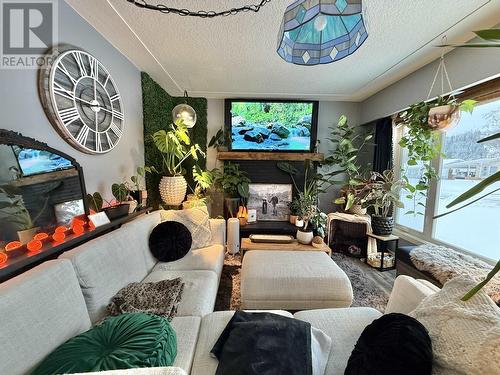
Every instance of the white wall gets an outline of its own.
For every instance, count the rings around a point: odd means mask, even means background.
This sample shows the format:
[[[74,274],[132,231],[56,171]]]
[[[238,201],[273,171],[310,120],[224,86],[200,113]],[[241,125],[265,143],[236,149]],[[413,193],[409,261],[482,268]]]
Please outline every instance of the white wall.
[[[0,127],[19,132],[26,136],[32,137],[74,157],[83,166],[87,192],[99,191],[107,198],[111,198],[110,185],[115,182],[119,182],[132,175],[137,166],[144,164],[143,130],[142,119],[142,94],[139,70],[64,2],[59,0],[59,42],[71,44],[84,49],[98,58],[109,71],[113,77],[122,97],[125,117],[125,126],[122,138],[118,144],[111,152],[101,155],[90,155],[79,152],[64,141],[53,128],[45,114],[39,99],[37,88],[37,70],[0,70],[0,108],[1,118]]]
[[[319,150],[324,153],[328,152],[331,144],[325,140],[329,136],[330,130],[328,127],[337,123],[339,118],[342,114],[346,115],[352,125],[360,125],[360,103],[320,101],[319,105],[318,124],[318,137],[321,141]],[[224,125],[224,100],[220,99],[208,99],[207,111],[208,129],[208,134],[207,141]],[[324,212],[331,212],[332,206],[331,201],[336,193],[332,189],[328,194],[324,194],[320,199],[321,203],[321,207]],[[211,169],[217,166],[216,155],[216,149],[208,149],[207,168]]]
[[[425,66],[394,84],[370,97],[361,103],[361,124],[383,117],[390,115],[412,104],[426,99],[429,90],[439,62],[439,60]],[[500,74],[500,48],[458,48],[445,55],[445,62],[452,85],[454,89],[461,88]],[[436,85],[431,97],[441,94],[440,80]]]

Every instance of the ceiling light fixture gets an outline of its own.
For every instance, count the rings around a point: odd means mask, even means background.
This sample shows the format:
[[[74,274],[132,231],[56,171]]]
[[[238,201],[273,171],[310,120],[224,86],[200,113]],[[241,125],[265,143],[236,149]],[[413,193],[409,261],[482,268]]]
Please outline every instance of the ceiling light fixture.
[[[299,0],[288,6],[284,14],[279,36],[277,53],[287,62],[299,65],[308,65],[327,64],[341,59],[353,53],[361,46],[368,36],[362,13],[362,0]]]
[[[178,120],[178,119],[182,119],[187,128],[191,128],[195,126],[197,119],[197,115],[195,110],[191,106],[187,104],[188,96],[187,91],[184,91],[185,102],[174,107],[172,111],[172,117],[174,122]]]
[[[228,16],[235,15],[241,12],[257,12],[265,5],[272,0],[260,0],[260,2],[256,4],[242,6],[237,8],[233,8],[221,11],[202,11],[204,10],[193,11],[186,9],[182,8],[174,8],[161,4],[153,5],[148,3],[144,0],[126,0],[130,3],[132,3],[138,7],[146,9],[158,11],[165,14],[174,14],[182,16],[187,16],[203,18],[212,18],[220,16]]]

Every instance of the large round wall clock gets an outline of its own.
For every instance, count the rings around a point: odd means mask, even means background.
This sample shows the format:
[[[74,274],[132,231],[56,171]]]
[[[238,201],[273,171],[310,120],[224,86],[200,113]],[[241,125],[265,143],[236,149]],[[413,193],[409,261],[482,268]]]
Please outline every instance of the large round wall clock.
[[[120,95],[113,79],[108,71],[100,61],[89,53],[72,46],[59,47],[52,55],[51,64],[40,72],[39,89],[42,103],[51,123],[62,137],[75,148],[83,152],[93,154],[100,154],[108,152],[114,148],[122,136],[124,128],[124,117]]]

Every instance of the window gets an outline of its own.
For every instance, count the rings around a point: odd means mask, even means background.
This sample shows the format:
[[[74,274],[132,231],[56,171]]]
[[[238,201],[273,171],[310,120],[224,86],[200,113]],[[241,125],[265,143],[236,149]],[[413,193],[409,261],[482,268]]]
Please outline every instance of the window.
[[[478,139],[500,132],[500,99],[476,106],[472,114],[463,114],[459,123],[456,127],[443,134],[443,153],[447,156],[442,160],[437,192],[437,213],[447,212],[446,205],[459,195],[474,186],[480,181],[496,172],[500,166],[500,140],[477,144]],[[496,192],[481,200],[463,209],[438,219],[434,220],[434,238],[440,241],[466,249],[489,258],[498,258],[500,254],[500,192]],[[500,182],[490,186],[483,194],[500,188]]]
[[[406,211],[412,211],[415,206],[402,192],[402,199],[405,204],[405,208],[396,211],[396,221],[398,228],[424,240],[451,246],[495,260],[500,257],[500,190],[481,200],[453,213],[437,219],[431,219],[434,215],[443,213],[462,205],[449,209],[445,206],[461,194],[487,177],[500,170],[500,140],[477,144],[478,139],[500,132],[500,79],[487,83],[465,91],[464,97],[472,97],[479,101],[472,114],[462,113],[459,123],[455,127],[441,134],[442,150],[445,157],[433,161],[433,165],[439,168],[440,179],[431,185],[426,199],[420,206],[420,210],[426,215],[406,215]],[[406,170],[406,174],[411,181],[418,180],[420,166],[406,167],[407,153],[396,145],[406,129],[398,128],[395,132],[395,167],[397,171],[403,166]],[[500,188],[500,183],[496,183],[483,192],[482,195]]]

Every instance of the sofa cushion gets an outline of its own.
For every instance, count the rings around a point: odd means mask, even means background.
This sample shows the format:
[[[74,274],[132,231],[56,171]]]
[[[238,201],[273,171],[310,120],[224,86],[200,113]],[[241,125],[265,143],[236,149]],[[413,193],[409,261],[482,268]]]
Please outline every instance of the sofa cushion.
[[[332,344],[329,358],[325,374],[343,374],[350,356],[355,344],[366,326],[383,314],[373,308],[359,307],[355,308],[343,308],[302,311],[294,314],[295,318],[311,323],[312,326],[321,330],[327,335],[332,338]]]
[[[202,248],[211,245],[211,231],[208,211],[206,206],[198,206],[192,208],[181,210],[170,210],[161,212],[162,221],[174,221],[179,222],[185,225],[191,233],[193,241],[192,244],[192,249]]]
[[[183,258],[191,248],[192,242],[193,241],[191,233],[185,225],[179,222],[173,221],[168,221],[159,224],[154,228],[149,237],[149,246],[150,250],[157,260],[165,262],[176,261]]]
[[[202,318],[201,326],[197,344],[192,368],[191,375],[211,375],[216,373],[218,362],[214,357],[210,355],[210,352],[222,332],[234,314],[234,311],[219,311],[207,315]],[[292,317],[292,315],[285,311],[268,311],[270,312],[287,317]]]
[[[128,223],[125,224],[121,227],[134,234],[129,237],[129,246],[135,249],[143,254],[147,271],[149,272],[157,262],[157,260],[152,254],[149,248],[149,243],[148,243],[150,234],[155,227],[161,222],[161,214],[159,210],[143,215],[142,215]]]
[[[181,368],[188,374],[190,373],[195,353],[196,343],[197,341],[201,323],[201,317],[190,316],[182,317],[177,316],[171,321],[171,325],[177,336],[177,356],[174,361],[173,365]]]
[[[149,274],[142,282],[157,282],[162,280],[180,278],[184,284],[184,288],[182,298],[177,310],[177,316],[203,316],[213,311],[218,287],[218,279],[216,274],[211,271],[193,271],[156,271]]]
[[[182,258],[173,262],[158,262],[153,269],[153,271],[161,271],[174,270],[178,271],[183,270],[209,270],[215,272],[220,279],[224,262],[224,247],[221,245],[213,245],[211,246],[195,250],[191,250]]]
[[[431,340],[427,331],[423,325],[415,319],[401,313],[390,313],[375,320],[365,328],[358,340],[348,362],[344,375],[368,375],[372,374],[397,375],[403,374],[414,375],[431,374],[433,357]]]
[[[415,279],[405,275],[401,275],[396,278],[385,312],[386,314],[395,312],[407,314],[416,308],[424,298],[440,290],[436,286],[425,280]]]
[[[106,307],[117,292],[129,283],[141,281],[148,273],[143,253],[130,245],[138,234],[130,231],[127,227],[123,227],[88,242],[63,254],[59,257],[69,259],[72,263],[78,278],[87,306],[91,320],[94,324],[106,315]]]
[[[121,369],[141,367],[148,367],[171,366],[177,353],[176,334],[166,319],[159,316],[142,313],[128,313],[113,317],[107,318],[104,322],[81,334],[72,338],[60,346],[48,356],[34,371],[32,375],[49,375],[63,373]]]
[[[29,373],[46,355],[70,338],[87,330],[92,326],[79,285],[71,263],[66,260],[50,260],[12,279],[0,284],[0,314],[2,321],[0,328],[0,341],[2,345],[0,352],[0,374],[8,374],[13,375]]]
[[[500,352],[500,309],[486,293],[484,289],[481,290],[466,302],[460,301],[462,297],[477,284],[474,280],[458,277],[447,282],[440,291],[425,298],[417,308],[409,314],[421,322],[427,329],[432,340],[434,352],[434,372],[441,374],[466,374],[470,375],[499,374]]]

